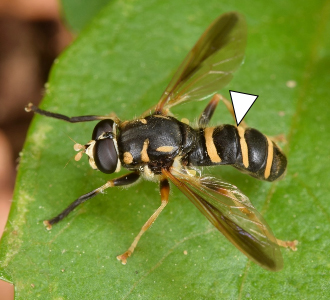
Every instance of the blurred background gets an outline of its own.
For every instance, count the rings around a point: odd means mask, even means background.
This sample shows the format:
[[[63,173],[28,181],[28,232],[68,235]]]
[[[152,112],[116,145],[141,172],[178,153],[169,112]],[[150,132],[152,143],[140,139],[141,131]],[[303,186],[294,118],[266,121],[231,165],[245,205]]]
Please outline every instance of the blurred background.
[[[34,114],[27,114],[24,110],[25,105],[31,102],[38,104],[42,98],[44,85],[47,80],[49,71],[54,60],[59,54],[73,40],[73,35],[66,27],[61,17],[61,9],[57,0],[0,0],[0,238],[5,226],[10,208],[19,157],[31,119]],[[13,286],[0,280],[0,300],[14,299],[14,291]]]

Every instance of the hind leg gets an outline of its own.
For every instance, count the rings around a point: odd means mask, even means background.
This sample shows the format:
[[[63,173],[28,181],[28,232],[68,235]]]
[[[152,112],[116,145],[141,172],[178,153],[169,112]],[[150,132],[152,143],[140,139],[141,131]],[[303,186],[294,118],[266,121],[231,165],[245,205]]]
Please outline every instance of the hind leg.
[[[231,102],[225,98],[225,97],[220,94],[215,94],[202,113],[199,119],[198,124],[200,127],[206,127],[211,119],[216,108],[220,100],[221,101],[225,104],[225,105],[228,110],[231,114],[235,121],[235,114]],[[243,128],[247,128],[248,127],[244,121],[242,121],[239,126]]]

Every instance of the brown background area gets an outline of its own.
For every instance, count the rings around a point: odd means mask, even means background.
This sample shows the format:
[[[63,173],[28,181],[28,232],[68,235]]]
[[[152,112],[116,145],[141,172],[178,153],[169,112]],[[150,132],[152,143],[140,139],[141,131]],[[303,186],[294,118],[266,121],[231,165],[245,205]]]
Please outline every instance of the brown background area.
[[[44,84],[47,80],[48,74],[53,61],[59,54],[72,40],[72,36],[62,23],[60,15],[60,8],[57,0],[0,0],[0,236],[1,236],[7,220],[13,192],[19,153],[22,149],[28,127],[33,115],[25,113],[24,106],[30,102],[38,104],[42,98]],[[0,300],[14,299],[14,291],[13,286],[0,280]]]

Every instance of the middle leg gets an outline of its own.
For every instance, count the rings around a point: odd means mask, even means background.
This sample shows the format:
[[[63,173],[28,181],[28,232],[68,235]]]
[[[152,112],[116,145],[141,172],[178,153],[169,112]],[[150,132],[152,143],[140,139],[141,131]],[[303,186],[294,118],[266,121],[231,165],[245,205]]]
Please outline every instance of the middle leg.
[[[122,254],[117,256],[117,259],[122,262],[123,266],[127,263],[127,259],[131,256],[141,237],[153,223],[157,218],[165,207],[167,205],[169,196],[170,188],[168,180],[166,178],[162,178],[160,182],[161,203],[160,207],[156,210],[143,226],[138,234],[129,248],[126,252]]]

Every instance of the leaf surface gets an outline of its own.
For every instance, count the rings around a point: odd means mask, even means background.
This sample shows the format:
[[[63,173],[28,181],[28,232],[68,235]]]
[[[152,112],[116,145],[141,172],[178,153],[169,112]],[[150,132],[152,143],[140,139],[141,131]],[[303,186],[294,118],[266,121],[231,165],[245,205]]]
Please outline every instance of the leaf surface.
[[[123,267],[115,257],[126,250],[144,223],[161,203],[156,183],[142,182],[128,189],[113,189],[83,204],[49,232],[44,228],[42,221],[55,215],[79,196],[101,186],[110,176],[92,170],[83,158],[79,163],[69,159],[75,154],[69,136],[80,143],[89,142],[94,123],[70,124],[38,116],[33,119],[21,158],[13,204],[6,230],[0,244],[0,277],[15,283],[16,299],[137,299],[243,299],[296,299],[327,298],[329,294],[329,256],[330,208],[329,204],[330,152],[329,92],[330,80],[330,1],[282,1],[269,3],[258,1],[251,4],[245,1],[173,1],[113,1],[83,30],[75,42],[58,59],[52,70],[42,108],[69,115],[116,113],[122,119],[129,119],[140,114],[156,103],[178,66],[200,35],[217,16],[227,11],[236,10],[246,15],[249,31],[245,62],[223,94],[229,98],[229,89],[260,95],[258,100],[245,118],[249,125],[269,135],[285,134],[288,141],[283,147],[288,156],[288,172],[285,179],[276,183],[261,182],[228,167],[205,170],[239,187],[263,215],[278,238],[285,240],[299,239],[298,252],[283,250],[284,269],[277,273],[268,272],[252,263],[222,237],[179,191],[173,187],[169,204],[159,218],[142,238],[134,254]],[[195,120],[208,102],[178,106],[174,111],[179,118],[184,117]],[[221,103],[212,120],[213,124],[235,123]]]
[[[74,32],[80,32],[102,8],[112,1],[110,0],[95,0],[91,1],[81,0],[62,0],[61,2],[62,10],[65,20]]]

